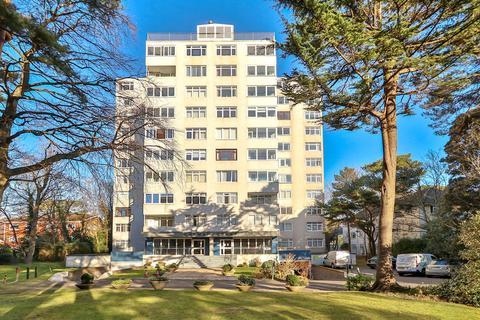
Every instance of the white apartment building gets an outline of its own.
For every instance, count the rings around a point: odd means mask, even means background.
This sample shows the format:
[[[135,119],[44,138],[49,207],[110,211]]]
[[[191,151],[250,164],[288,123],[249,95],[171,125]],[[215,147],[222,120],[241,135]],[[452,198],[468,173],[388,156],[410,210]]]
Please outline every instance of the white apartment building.
[[[325,252],[324,224],[315,205],[317,199],[322,199],[324,189],[322,127],[317,124],[320,114],[289,103],[277,87],[277,62],[273,33],[236,33],[232,25],[210,23],[197,26],[197,33],[148,33],[146,44],[146,78],[122,79],[118,86],[117,111],[122,112],[129,104],[124,95],[143,103],[149,116],[161,118],[164,128],[145,128],[145,135],[137,138],[147,149],[136,165],[124,157],[117,157],[113,225],[113,251],[142,252],[144,257],[196,255],[218,256],[231,255],[271,255],[285,249],[307,249],[314,253]]]

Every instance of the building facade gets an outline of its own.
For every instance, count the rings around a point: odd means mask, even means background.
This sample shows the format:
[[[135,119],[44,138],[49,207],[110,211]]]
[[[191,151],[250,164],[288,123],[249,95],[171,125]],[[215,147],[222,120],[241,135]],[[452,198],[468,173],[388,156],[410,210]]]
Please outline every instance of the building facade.
[[[126,155],[117,155],[113,226],[113,251],[143,252],[146,257],[194,255],[220,256],[227,255],[269,255],[283,249],[309,249],[313,252],[325,252],[324,225],[315,201],[322,199],[324,187],[322,127],[317,124],[321,114],[291,104],[278,89],[277,64],[273,33],[235,33],[233,25],[209,24],[197,26],[197,32],[192,34],[148,33],[146,44],[146,77],[137,79],[125,79],[118,81],[117,110],[124,113],[131,105],[144,105],[148,117],[156,117],[162,121],[162,127],[146,127],[143,137],[135,137],[147,149],[133,161]]]

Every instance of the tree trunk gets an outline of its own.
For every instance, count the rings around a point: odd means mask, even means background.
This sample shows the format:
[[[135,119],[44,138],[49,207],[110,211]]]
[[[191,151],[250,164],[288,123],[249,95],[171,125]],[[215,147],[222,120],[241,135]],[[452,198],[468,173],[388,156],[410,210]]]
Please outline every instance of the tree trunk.
[[[379,220],[379,247],[376,280],[373,286],[373,290],[378,291],[388,291],[397,285],[395,277],[393,273],[391,260],[392,248],[392,233],[394,214],[396,187],[397,149],[397,134],[396,99],[398,76],[391,70],[385,70],[385,87],[384,91],[385,101],[385,115],[381,121],[381,127],[383,154],[383,178],[381,190],[381,210]]]
[[[37,228],[38,222],[38,217],[37,215],[37,219],[33,219],[29,223],[30,229],[27,236],[28,246],[26,252],[25,258],[24,260],[25,264],[30,265],[33,261],[34,253],[35,255],[36,245]]]

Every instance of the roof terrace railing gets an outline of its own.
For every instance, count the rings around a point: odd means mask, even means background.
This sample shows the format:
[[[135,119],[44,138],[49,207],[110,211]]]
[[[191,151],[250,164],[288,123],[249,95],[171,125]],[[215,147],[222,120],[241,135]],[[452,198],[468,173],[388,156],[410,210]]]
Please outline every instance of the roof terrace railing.
[[[147,41],[191,41],[198,40],[197,33],[147,33]],[[234,40],[260,40],[275,41],[275,34],[272,32],[242,32],[238,33],[234,33]],[[202,40],[215,40],[219,41],[223,40],[227,41],[230,39],[223,39],[219,38],[213,39],[206,39],[202,38]]]

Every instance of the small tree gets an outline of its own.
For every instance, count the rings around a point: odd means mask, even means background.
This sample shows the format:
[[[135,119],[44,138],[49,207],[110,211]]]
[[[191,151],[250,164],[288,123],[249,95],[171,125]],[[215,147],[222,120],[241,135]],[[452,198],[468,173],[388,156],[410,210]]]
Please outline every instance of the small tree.
[[[287,39],[281,46],[286,55],[293,55],[302,67],[286,76],[283,89],[287,96],[296,103],[307,103],[311,109],[323,112],[323,121],[335,129],[353,130],[362,128],[381,133],[383,153],[381,164],[382,182],[381,189],[381,210],[379,218],[379,266],[374,290],[388,290],[396,284],[390,261],[396,192],[397,142],[397,117],[414,114],[415,104],[429,109],[440,120],[478,103],[479,64],[478,57],[480,21],[477,1],[415,1],[371,0],[323,1],[277,0],[279,9],[287,9],[289,17],[284,19]]]

